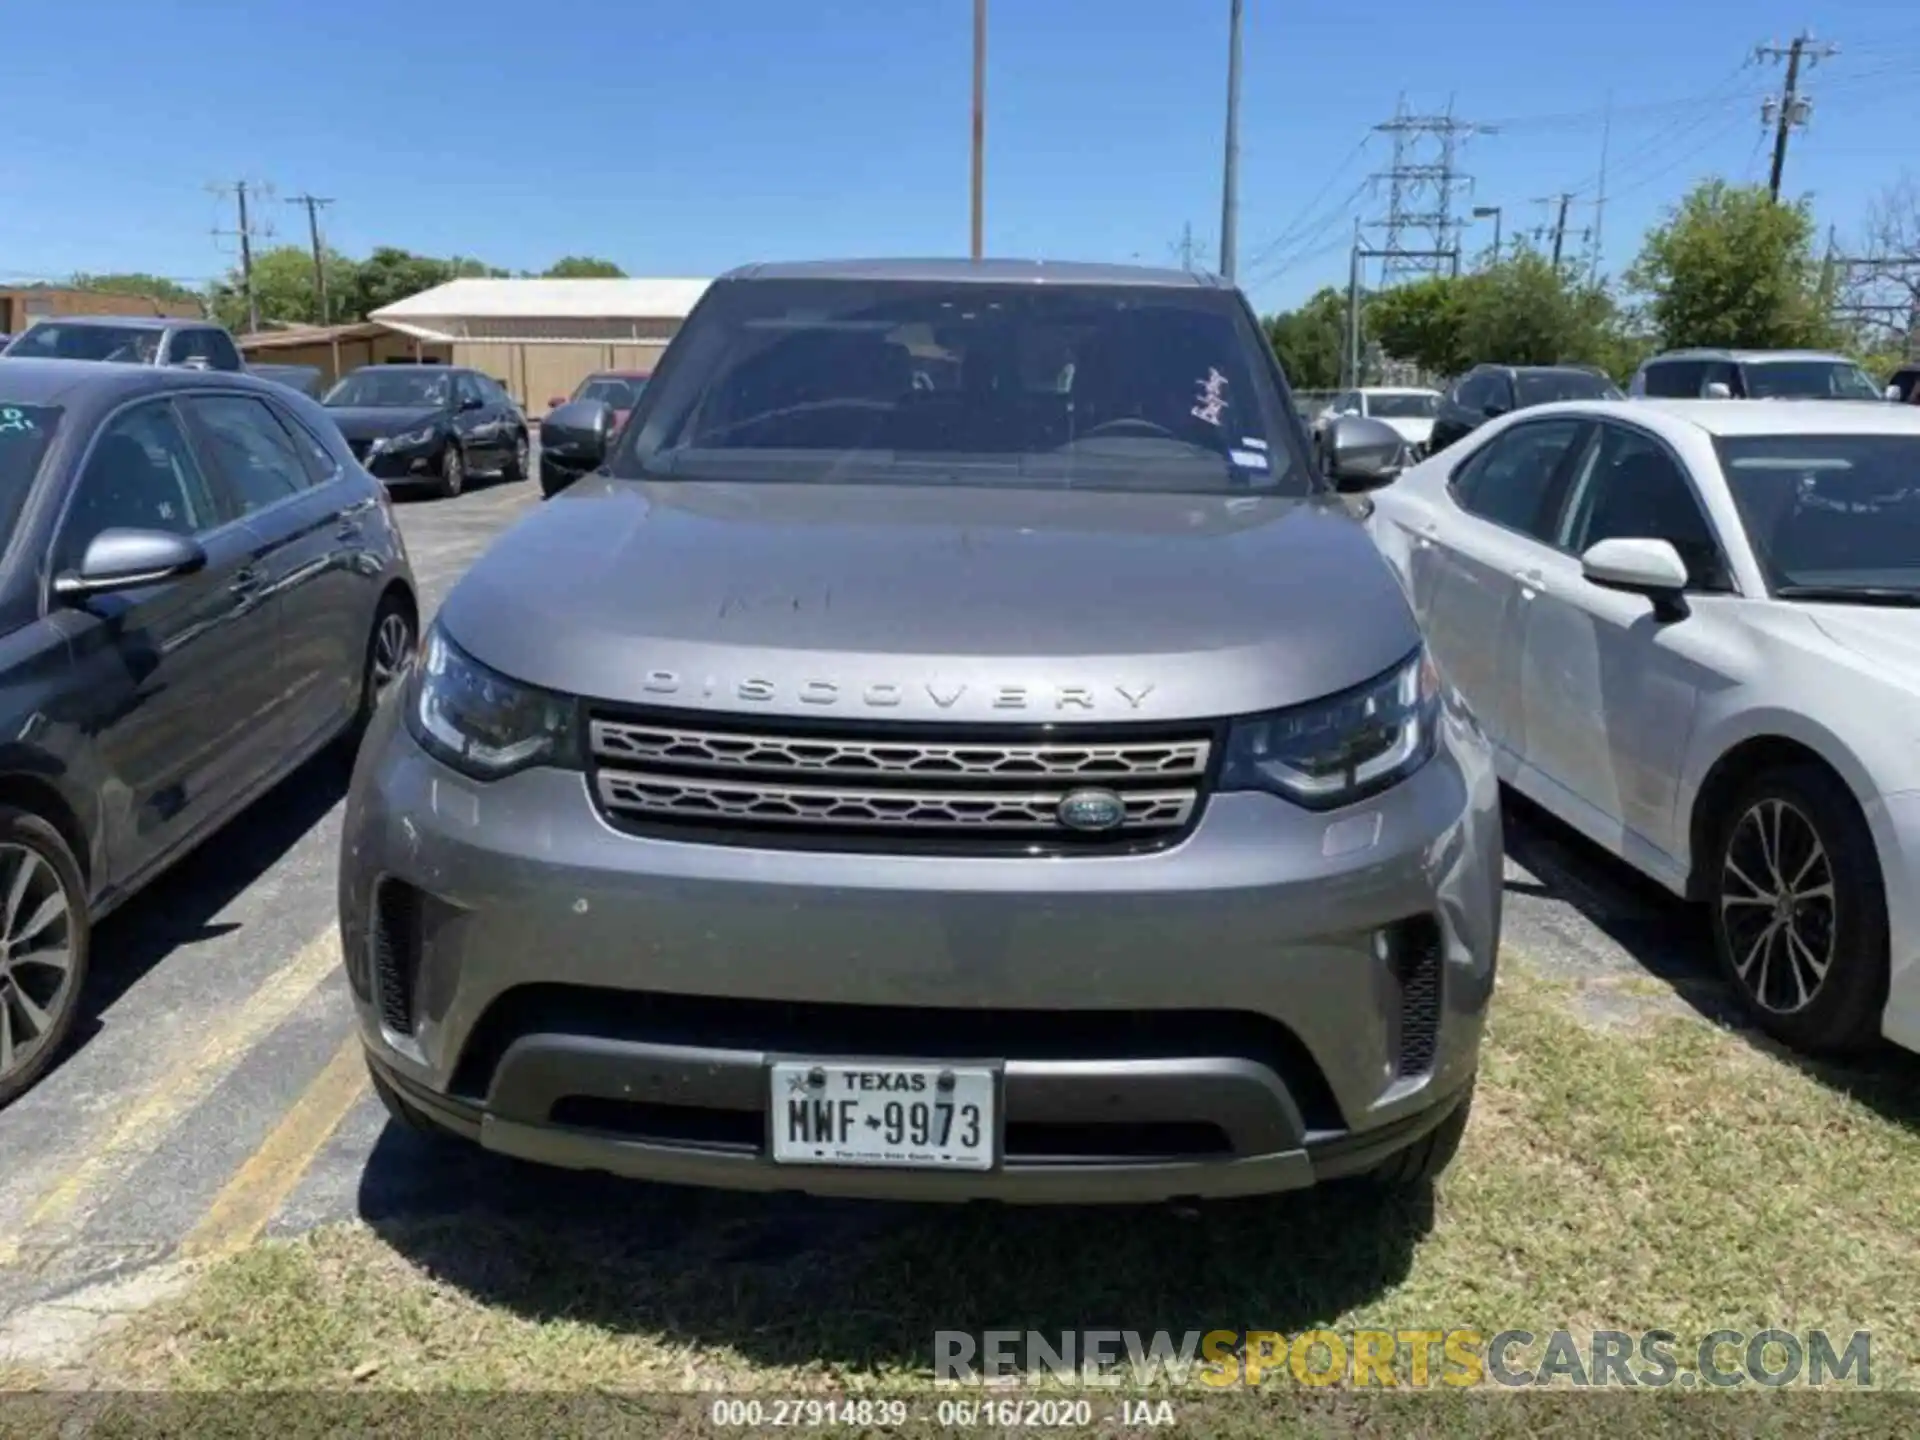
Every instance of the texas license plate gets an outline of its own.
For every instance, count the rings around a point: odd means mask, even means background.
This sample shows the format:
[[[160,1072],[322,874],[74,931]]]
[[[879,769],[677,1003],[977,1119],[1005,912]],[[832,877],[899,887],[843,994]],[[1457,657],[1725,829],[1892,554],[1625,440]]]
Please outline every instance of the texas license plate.
[[[778,1163],[982,1170],[993,1167],[996,1135],[996,1074],[991,1068],[870,1062],[798,1061],[776,1062],[771,1068],[772,1155]]]

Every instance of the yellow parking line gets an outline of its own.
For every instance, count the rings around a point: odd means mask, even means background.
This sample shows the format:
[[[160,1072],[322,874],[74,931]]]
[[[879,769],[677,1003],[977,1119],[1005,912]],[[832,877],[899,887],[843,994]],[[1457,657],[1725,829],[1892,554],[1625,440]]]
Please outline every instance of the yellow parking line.
[[[299,954],[245,1001],[220,1015],[201,1050],[159,1075],[142,1095],[128,1099],[113,1130],[87,1149],[80,1162],[50,1188],[30,1212],[20,1233],[0,1239],[0,1268],[17,1262],[27,1242],[46,1238],[94,1195],[102,1180],[117,1174],[130,1159],[153,1151],[176,1122],[198,1105],[259,1041],[287,1018],[340,963],[337,934],[331,929],[306,945]]]
[[[358,1034],[351,1035],[256,1151],[231,1178],[178,1249],[182,1257],[215,1258],[239,1251],[254,1240],[300,1181],[323,1146],[368,1087],[368,1076]]]

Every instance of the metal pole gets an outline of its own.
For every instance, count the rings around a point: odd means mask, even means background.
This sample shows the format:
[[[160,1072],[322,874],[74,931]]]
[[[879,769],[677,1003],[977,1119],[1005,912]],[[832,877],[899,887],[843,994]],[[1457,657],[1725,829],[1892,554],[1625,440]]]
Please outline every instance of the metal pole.
[[[1502,243],[1502,207],[1494,207],[1493,217],[1495,221],[1495,226],[1493,246],[1493,260],[1497,264],[1500,258]]]
[[[1348,313],[1347,362],[1343,379],[1343,388],[1351,388],[1360,385],[1360,325],[1359,320],[1361,261],[1361,223],[1356,217],[1350,263],[1348,295]]]
[[[986,0],[974,0],[971,217],[971,257],[976,261],[983,258],[985,85]]]
[[[1243,0],[1231,0],[1226,129],[1223,177],[1222,226],[1220,245],[1221,275],[1230,282],[1235,278],[1236,262],[1238,139],[1241,39]]]
[[[239,232],[243,285],[248,312],[250,333],[258,333],[260,327],[258,305],[253,283],[253,270],[247,202],[247,183],[243,180],[236,182]]]

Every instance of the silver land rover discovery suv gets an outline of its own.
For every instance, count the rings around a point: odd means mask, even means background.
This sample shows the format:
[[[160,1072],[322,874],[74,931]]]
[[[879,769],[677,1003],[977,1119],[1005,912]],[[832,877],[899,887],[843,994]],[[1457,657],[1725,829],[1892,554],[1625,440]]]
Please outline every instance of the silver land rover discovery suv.
[[[1312,467],[1283,376],[1239,292],[1190,273],[1020,263],[893,262],[749,267],[711,286],[607,453],[608,417],[590,401],[555,413],[548,430],[602,468],[524,518],[458,583],[365,743],[346,813],[340,898],[344,954],[375,1082],[396,1118],[526,1159],[696,1184],[899,1198],[1130,1201],[1279,1191],[1342,1175],[1422,1183],[1450,1161],[1466,1121],[1502,915],[1497,788],[1484,738],[1428,660],[1404,595],[1345,499]],[[1333,441],[1336,479],[1361,489],[1390,477],[1399,437],[1354,418]]]

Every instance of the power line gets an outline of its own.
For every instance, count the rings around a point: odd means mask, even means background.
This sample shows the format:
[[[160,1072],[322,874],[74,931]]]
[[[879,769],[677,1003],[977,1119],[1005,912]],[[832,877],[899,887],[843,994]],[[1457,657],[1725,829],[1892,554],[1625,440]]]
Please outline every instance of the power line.
[[[1777,123],[1769,183],[1770,197],[1777,202],[1781,187],[1789,137],[1794,128],[1804,126],[1811,113],[1811,101],[1799,94],[1798,87],[1803,60],[1810,67],[1838,52],[1838,47],[1829,43],[1817,43],[1804,31],[1783,48],[1776,45],[1756,46],[1754,53],[1756,59],[1785,59],[1786,70],[1782,92],[1777,102],[1770,98],[1762,107],[1762,123]]]
[[[1359,141],[1342,159],[1315,194],[1299,210],[1301,217],[1311,217],[1322,200],[1365,150],[1372,137],[1370,130],[1363,133]],[[1295,241],[1306,224],[1305,218],[1299,219],[1272,239],[1250,258],[1249,266],[1257,266],[1274,253]]]
[[[1373,188],[1374,182],[1369,178],[1363,180],[1347,196],[1325,211],[1311,228],[1301,233],[1286,252],[1269,263],[1260,273],[1259,279],[1270,280],[1319,252],[1308,249],[1334,226],[1349,221],[1358,200]]]

